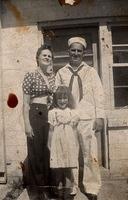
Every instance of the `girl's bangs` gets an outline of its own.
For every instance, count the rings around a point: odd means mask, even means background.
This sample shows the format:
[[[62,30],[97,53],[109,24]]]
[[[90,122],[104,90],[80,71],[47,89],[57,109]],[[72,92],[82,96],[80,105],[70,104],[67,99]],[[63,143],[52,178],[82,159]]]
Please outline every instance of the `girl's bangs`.
[[[69,92],[67,87],[62,86],[58,88],[56,92],[56,97],[58,98],[65,97],[69,97]]]

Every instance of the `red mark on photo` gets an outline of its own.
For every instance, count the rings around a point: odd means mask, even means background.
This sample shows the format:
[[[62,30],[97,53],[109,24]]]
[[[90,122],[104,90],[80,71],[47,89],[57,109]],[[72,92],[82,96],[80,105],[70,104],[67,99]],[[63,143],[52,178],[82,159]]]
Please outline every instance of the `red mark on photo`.
[[[10,93],[8,97],[7,104],[10,108],[15,108],[16,107],[18,103],[18,99],[16,95],[12,93]]]

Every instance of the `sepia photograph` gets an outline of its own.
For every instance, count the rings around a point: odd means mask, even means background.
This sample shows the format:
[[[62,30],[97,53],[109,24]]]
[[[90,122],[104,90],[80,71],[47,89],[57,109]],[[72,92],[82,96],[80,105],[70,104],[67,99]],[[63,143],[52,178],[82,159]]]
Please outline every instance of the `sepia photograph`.
[[[0,0],[0,86],[1,90],[0,95],[0,200],[104,200],[128,200],[128,79],[128,4],[127,0],[51,0]]]

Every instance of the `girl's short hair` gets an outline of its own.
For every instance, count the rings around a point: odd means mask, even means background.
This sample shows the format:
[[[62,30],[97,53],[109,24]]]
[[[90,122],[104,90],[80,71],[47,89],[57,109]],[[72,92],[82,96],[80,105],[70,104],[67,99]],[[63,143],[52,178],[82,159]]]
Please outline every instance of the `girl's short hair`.
[[[67,107],[71,109],[74,109],[75,107],[75,105],[73,97],[69,88],[65,86],[59,86],[56,91],[53,95],[53,107],[58,107],[57,102],[57,100],[63,96],[64,98],[64,96],[68,97],[68,103]]]
[[[38,59],[42,51],[48,49],[52,54],[52,59],[53,57],[53,51],[50,45],[47,45],[46,44],[42,45],[42,46],[38,48],[36,55],[37,66],[39,66]]]

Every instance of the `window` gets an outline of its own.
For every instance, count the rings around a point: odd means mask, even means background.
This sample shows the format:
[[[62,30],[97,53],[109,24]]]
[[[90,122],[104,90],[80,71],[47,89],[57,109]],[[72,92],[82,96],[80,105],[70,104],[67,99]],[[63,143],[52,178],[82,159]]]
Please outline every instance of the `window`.
[[[45,43],[52,46],[54,51],[54,66],[55,72],[69,62],[68,47],[68,46],[67,42],[70,37],[77,36],[81,36],[85,38],[86,38],[87,43],[87,47],[85,52],[84,59],[88,65],[89,65],[96,68],[97,70],[98,66],[97,53],[97,28],[86,28],[76,27],[72,28],[68,28],[52,29],[47,30],[43,29],[42,30],[42,31],[44,38]]]
[[[112,27],[112,40],[113,58],[113,73],[114,91],[114,104],[116,108],[128,108],[127,106],[128,104],[128,27],[126,26],[121,26],[123,27],[115,26],[117,27]]]

